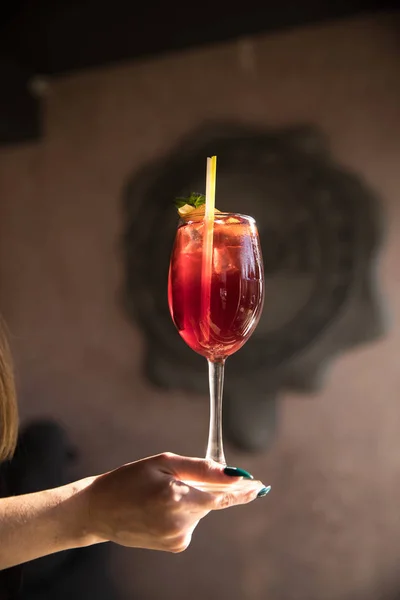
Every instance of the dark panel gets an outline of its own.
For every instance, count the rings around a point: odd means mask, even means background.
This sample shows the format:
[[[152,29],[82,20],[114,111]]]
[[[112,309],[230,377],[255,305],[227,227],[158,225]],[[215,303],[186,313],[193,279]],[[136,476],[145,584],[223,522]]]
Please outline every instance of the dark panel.
[[[344,0],[325,2],[318,0],[271,2],[222,3],[205,0],[200,3],[185,2],[181,3],[162,2],[140,3],[124,0],[105,1],[85,0],[81,1],[73,0],[32,0],[28,2],[18,2],[12,14],[10,8],[3,21],[2,48],[15,57],[34,72],[53,74],[129,59],[221,41],[240,36],[323,21],[353,15],[360,12],[395,8],[397,3],[392,0]]]
[[[10,144],[35,140],[40,136],[41,129],[40,116],[40,109],[38,100],[30,93],[28,87],[30,75],[27,71],[22,69],[11,60],[0,60],[0,79],[2,83],[0,97],[0,144]]]

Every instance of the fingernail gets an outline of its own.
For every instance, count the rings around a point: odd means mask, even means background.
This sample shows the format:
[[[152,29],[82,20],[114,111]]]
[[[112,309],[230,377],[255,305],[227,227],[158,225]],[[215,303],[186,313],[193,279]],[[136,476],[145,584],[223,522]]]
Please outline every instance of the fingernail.
[[[234,467],[225,467],[224,472],[227,476],[243,477],[247,479],[254,479],[254,477],[248,472],[243,469]]]
[[[257,495],[258,499],[259,498],[266,496],[271,490],[271,486],[267,486],[269,487],[263,487],[259,492]]]

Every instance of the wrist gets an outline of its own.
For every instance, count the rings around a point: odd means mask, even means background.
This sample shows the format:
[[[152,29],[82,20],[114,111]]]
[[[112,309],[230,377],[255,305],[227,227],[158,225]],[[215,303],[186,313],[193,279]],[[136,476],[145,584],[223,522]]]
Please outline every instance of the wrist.
[[[89,477],[66,485],[57,490],[59,497],[58,509],[59,513],[58,517],[58,521],[61,525],[59,535],[65,540],[67,547],[82,547],[98,543],[101,541],[96,535],[92,523],[92,519],[90,503],[90,488],[95,477]]]

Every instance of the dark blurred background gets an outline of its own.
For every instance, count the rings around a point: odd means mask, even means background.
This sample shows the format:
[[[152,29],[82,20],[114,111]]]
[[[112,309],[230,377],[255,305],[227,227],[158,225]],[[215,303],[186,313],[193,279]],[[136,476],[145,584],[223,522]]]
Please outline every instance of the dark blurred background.
[[[279,128],[308,122],[325,133],[335,159],[363,179],[378,196],[385,216],[385,239],[378,265],[381,301],[390,314],[387,334],[375,343],[341,355],[332,366],[322,391],[306,395],[286,393],[279,403],[279,422],[274,441],[267,450],[248,454],[233,446],[227,450],[230,462],[246,468],[273,488],[270,496],[251,505],[211,516],[196,533],[189,551],[176,556],[113,547],[109,564],[122,598],[158,599],[305,600],[394,600],[400,597],[400,387],[399,352],[400,280],[398,263],[400,255],[400,53],[399,44],[400,18],[395,2],[344,2],[210,3],[194,4],[113,2],[11,2],[0,11],[0,306],[11,332],[23,424],[35,418],[51,418],[63,424],[79,453],[74,475],[100,472],[136,458],[166,450],[193,455],[203,452],[208,415],[207,398],[201,394],[154,388],[144,375],[145,334],[124,314],[120,294],[124,273],[120,241],[125,225],[121,202],[127,180],[150,162],[167,155],[182,138],[206,121],[228,120],[261,128]]]

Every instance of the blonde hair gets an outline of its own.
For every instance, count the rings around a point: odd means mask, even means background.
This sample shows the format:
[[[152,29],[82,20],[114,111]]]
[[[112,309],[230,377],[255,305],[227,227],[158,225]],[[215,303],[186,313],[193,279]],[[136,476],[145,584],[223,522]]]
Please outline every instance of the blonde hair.
[[[14,452],[17,440],[18,428],[18,413],[14,378],[11,354],[5,331],[5,327],[0,317],[0,462],[11,458]]]

